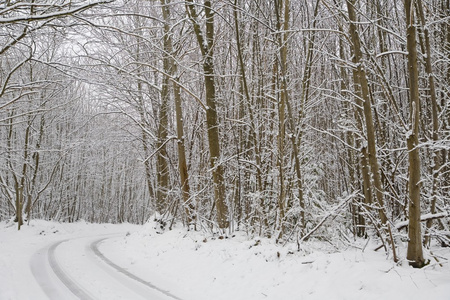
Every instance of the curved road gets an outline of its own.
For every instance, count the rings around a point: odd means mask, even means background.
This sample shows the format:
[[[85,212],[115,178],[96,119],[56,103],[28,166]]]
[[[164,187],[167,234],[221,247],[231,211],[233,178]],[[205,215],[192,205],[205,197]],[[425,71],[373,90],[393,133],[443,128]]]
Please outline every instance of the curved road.
[[[52,244],[36,252],[31,259],[30,264],[31,270],[36,280],[49,299],[53,300],[68,299],[81,299],[85,300],[104,299],[129,299],[166,300],[182,300],[169,292],[161,289],[117,265],[102,254],[98,247],[107,237],[96,236],[62,240]],[[109,235],[109,238],[119,235]]]

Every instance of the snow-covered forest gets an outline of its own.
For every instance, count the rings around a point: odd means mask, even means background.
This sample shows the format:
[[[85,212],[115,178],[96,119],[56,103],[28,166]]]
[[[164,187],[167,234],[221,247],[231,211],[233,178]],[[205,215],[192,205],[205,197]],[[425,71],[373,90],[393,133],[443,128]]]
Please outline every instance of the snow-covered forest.
[[[417,268],[427,263],[422,251],[432,243],[450,247],[450,0],[212,0],[147,0],[107,0],[103,1],[73,0],[19,1],[9,0],[0,2],[0,221],[14,219],[18,228],[36,219],[70,222],[81,220],[96,223],[144,223],[153,218],[167,230],[180,223],[187,228],[227,237],[238,231],[270,239],[281,245],[299,245],[313,239],[337,245],[353,243],[356,238],[371,238],[393,260],[405,259],[397,252],[398,244],[407,243],[407,260]]]

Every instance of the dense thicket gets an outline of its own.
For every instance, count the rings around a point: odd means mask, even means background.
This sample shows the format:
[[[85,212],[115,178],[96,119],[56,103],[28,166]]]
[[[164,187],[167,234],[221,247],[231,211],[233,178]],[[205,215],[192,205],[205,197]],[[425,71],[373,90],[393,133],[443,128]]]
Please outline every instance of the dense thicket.
[[[409,241],[416,237],[427,245],[433,237],[448,245],[450,176],[449,128],[450,124],[450,28],[448,0],[397,1],[314,0],[118,1],[100,2],[74,1],[0,1],[0,154],[0,219],[15,217],[20,224],[22,219],[43,218],[66,221],[127,222],[143,223],[152,215],[168,226],[176,221],[191,227],[223,232],[237,230],[273,237],[281,242],[293,240],[299,243],[313,236],[325,239],[376,236],[388,252],[395,251],[395,243],[407,238],[404,228],[411,227]],[[420,265],[424,260],[415,254],[413,260]]]

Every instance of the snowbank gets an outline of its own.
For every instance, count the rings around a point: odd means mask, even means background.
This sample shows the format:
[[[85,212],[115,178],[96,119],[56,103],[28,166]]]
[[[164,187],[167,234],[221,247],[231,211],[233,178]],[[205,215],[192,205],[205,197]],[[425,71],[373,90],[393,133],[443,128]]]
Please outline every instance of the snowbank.
[[[109,238],[100,243],[99,249],[107,258],[128,271],[184,300],[207,300],[306,299],[422,299],[445,300],[450,299],[450,249],[436,248],[433,253],[441,259],[442,267],[434,261],[424,269],[413,269],[405,263],[397,265],[382,252],[374,252],[370,245],[364,250],[350,248],[337,252],[325,243],[310,242],[304,246],[302,251],[298,252],[295,245],[280,246],[268,239],[250,238],[241,232],[236,232],[233,237],[221,239],[201,233],[178,228],[162,233],[155,229],[155,224],[149,223],[144,226],[78,223],[64,224],[34,220],[30,226],[23,226],[19,233],[14,226],[4,222],[0,223],[0,299],[47,299],[30,271],[30,262],[35,252],[57,241],[70,238],[102,235],[121,232],[119,237]]]
[[[310,243],[305,251],[298,252],[295,245],[280,246],[267,239],[249,239],[245,234],[237,232],[234,237],[226,239],[208,237],[198,232],[187,232],[181,228],[159,234],[154,223],[149,223],[139,230],[125,237],[105,241],[99,248],[107,256],[131,272],[183,299],[218,299],[250,300],[255,299],[423,299],[450,300],[450,270],[448,262],[441,267],[436,264],[420,270],[411,268],[405,263],[399,266],[385,256],[383,252],[375,252],[368,247],[363,253],[360,249],[350,248],[338,253],[332,253],[327,245]],[[444,248],[435,253],[450,258],[449,251]]]

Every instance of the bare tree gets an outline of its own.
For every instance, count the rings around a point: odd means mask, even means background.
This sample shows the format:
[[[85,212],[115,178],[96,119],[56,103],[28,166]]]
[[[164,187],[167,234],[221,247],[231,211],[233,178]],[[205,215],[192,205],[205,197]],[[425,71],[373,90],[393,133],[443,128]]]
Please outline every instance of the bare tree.
[[[220,229],[224,229],[229,226],[228,215],[228,207],[226,197],[226,191],[224,173],[220,149],[219,128],[217,113],[215,76],[214,65],[214,14],[212,10],[212,2],[207,0],[203,3],[205,15],[205,31],[202,30],[199,22],[199,18],[194,1],[186,1],[186,10],[193,27],[203,59],[203,64],[206,106],[207,104],[206,115],[206,119],[210,158],[210,167],[212,171],[214,184],[215,204],[217,211],[217,221]]]
[[[356,1],[352,0],[348,0],[347,5],[348,13],[350,24],[349,28],[352,41],[352,45],[355,67],[354,75],[355,87],[361,91],[357,95],[357,102],[363,109],[365,124],[365,129],[367,133],[367,152],[368,160],[373,181],[374,192],[378,203],[377,209],[379,213],[381,222],[383,226],[387,223],[387,219],[385,211],[383,195],[384,193],[384,189],[382,185],[381,178],[377,156],[375,130],[373,121],[369,87],[366,74],[365,68],[363,64],[362,51],[361,51],[359,31],[356,24],[357,20],[356,16],[355,7]]]
[[[419,85],[418,59],[417,54],[416,29],[415,25],[414,8],[411,0],[405,0],[404,4],[405,8],[406,23],[407,27],[406,30],[408,57],[409,88],[410,98],[410,122],[411,126],[409,134],[407,137],[407,142],[409,162],[409,180],[408,184],[409,190],[409,218],[408,235],[409,239],[408,244],[407,258],[412,266],[421,268],[425,262],[423,257],[421,228],[420,221],[421,214],[420,199],[420,192],[421,168],[419,152],[419,129],[421,110],[420,102]]]

